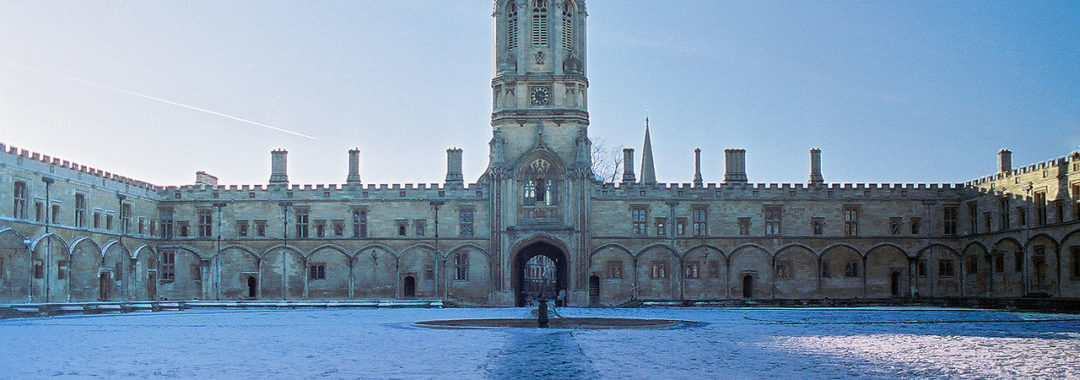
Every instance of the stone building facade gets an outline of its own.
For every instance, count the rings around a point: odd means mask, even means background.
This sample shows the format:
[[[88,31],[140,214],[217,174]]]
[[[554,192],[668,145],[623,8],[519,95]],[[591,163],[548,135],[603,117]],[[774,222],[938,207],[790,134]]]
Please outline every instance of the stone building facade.
[[[914,297],[1080,297],[1080,153],[1014,169],[1008,150],[999,152],[999,172],[958,184],[827,184],[820,170],[820,150],[811,150],[809,182],[792,184],[750,183],[745,173],[745,150],[727,149],[722,183],[704,183],[699,170],[690,184],[657,184],[647,128],[639,174],[632,149],[624,151],[626,166],[621,183],[601,183],[593,174],[588,132],[585,13],[583,0],[498,0],[495,5],[495,69],[488,169],[474,182],[466,184],[461,171],[461,150],[447,150],[447,178],[440,184],[364,184],[360,178],[358,150],[348,151],[349,169],[343,184],[299,185],[288,183],[286,150],[271,151],[272,171],[267,184],[220,186],[214,176],[199,171],[194,185],[159,186],[14,147],[0,147],[0,302],[43,302],[163,299],[306,299],[439,298],[461,304],[504,306],[519,304],[536,288],[564,294],[569,305],[616,305],[633,300],[819,299]]]

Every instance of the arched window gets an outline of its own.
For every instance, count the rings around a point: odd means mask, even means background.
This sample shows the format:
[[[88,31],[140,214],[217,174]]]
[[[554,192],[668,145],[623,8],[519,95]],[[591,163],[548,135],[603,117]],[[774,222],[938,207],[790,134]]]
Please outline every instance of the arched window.
[[[538,46],[546,46],[548,43],[548,31],[547,8],[547,0],[533,0],[532,19],[532,44]]]
[[[552,206],[557,205],[558,185],[558,180],[551,178],[553,174],[550,163],[546,160],[542,158],[538,158],[528,165],[524,170],[522,181],[522,200],[524,206]]]
[[[506,8],[507,44],[507,49],[516,49],[518,42],[518,27],[517,8],[514,0],[511,0],[507,2]]]
[[[563,2],[562,25],[562,47],[568,51],[573,51],[574,25],[574,15],[575,9],[572,1],[568,0]]]

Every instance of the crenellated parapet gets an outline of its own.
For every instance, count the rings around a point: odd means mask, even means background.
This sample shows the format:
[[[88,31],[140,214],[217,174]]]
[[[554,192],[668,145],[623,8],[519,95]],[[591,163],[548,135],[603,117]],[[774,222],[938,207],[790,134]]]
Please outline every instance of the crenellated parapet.
[[[641,198],[683,199],[749,199],[772,200],[827,199],[959,199],[976,194],[976,190],[962,183],[837,183],[821,185],[809,185],[800,183],[710,183],[698,186],[688,183],[660,183],[653,185],[646,185],[638,183],[623,184],[607,183],[596,188],[593,194],[595,198],[608,199]]]
[[[273,185],[220,185],[216,186],[204,185],[168,186],[159,189],[158,193],[163,201],[210,201],[279,200],[285,198],[310,201],[327,200],[419,200],[447,198],[452,199],[474,199],[487,197],[486,188],[478,183],[469,184],[465,186],[425,183],[416,184],[407,183],[403,184],[292,184],[285,187]]]
[[[77,180],[89,182],[98,181],[95,185],[129,191],[132,187],[152,192],[160,190],[162,187],[147,182],[134,179],[66,160],[0,143],[0,165],[21,167],[25,169],[65,179]]]

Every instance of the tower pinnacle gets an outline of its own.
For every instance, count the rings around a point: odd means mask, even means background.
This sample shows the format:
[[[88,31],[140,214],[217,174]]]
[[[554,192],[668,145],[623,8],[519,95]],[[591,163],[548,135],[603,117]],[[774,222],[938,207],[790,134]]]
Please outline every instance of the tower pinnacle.
[[[657,184],[654,165],[649,128],[649,120],[646,116],[646,126],[643,150],[642,154],[641,177],[641,184]]]

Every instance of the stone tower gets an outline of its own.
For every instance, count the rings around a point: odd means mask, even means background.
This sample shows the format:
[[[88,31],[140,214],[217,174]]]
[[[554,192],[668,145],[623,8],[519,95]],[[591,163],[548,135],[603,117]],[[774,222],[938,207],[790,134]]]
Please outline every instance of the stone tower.
[[[481,180],[492,187],[490,207],[498,217],[491,222],[492,227],[493,275],[499,279],[494,293],[510,304],[518,294],[526,261],[544,255],[557,265],[557,288],[568,291],[570,299],[583,299],[585,295],[587,244],[586,196],[592,181],[590,145],[588,130],[586,59],[586,16],[584,0],[496,0],[493,14],[495,29],[495,68],[492,82],[493,102],[489,168]]]

